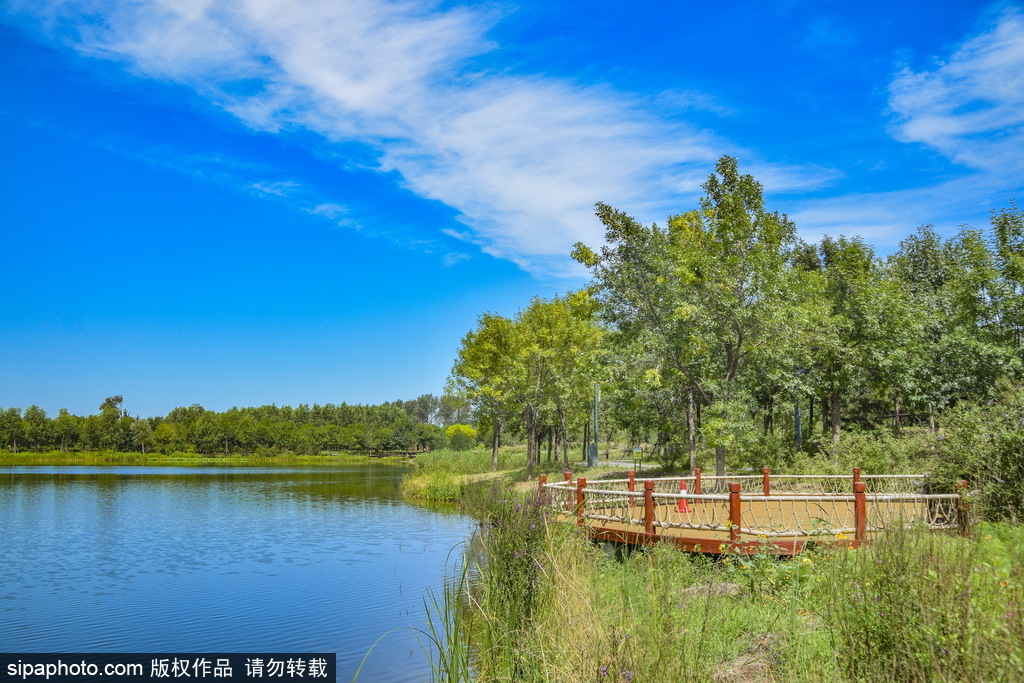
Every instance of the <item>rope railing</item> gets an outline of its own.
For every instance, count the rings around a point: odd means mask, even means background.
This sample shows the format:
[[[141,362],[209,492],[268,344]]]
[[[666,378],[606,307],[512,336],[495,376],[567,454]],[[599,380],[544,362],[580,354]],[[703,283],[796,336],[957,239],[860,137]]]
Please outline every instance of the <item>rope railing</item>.
[[[731,543],[761,539],[851,538],[858,544],[868,540],[868,535],[899,526],[922,525],[932,529],[967,529],[966,484],[962,481],[957,493],[932,494],[926,475],[862,475],[859,468],[854,468],[851,476],[825,475],[773,475],[764,467],[760,475],[702,476],[699,469],[690,477],[637,479],[631,470],[628,478],[587,482],[583,477],[573,481],[570,471],[564,474],[565,481],[551,483],[541,474],[540,491],[551,508],[580,524],[618,524],[654,536],[667,530],[728,533]]]

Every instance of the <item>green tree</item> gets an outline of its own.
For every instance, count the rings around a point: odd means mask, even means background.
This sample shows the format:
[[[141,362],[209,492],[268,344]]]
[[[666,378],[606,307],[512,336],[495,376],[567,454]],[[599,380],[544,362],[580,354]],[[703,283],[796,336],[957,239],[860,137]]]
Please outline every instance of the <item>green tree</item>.
[[[573,257],[592,269],[607,321],[628,333],[648,335],[662,356],[656,369],[673,368],[672,380],[689,390],[706,406],[705,419],[708,435],[716,447],[716,473],[724,474],[726,448],[742,437],[743,422],[735,419],[749,410],[749,393],[739,381],[745,368],[788,359],[817,318],[817,300],[812,291],[814,281],[804,270],[789,267],[798,244],[793,223],[784,215],[764,210],[761,184],[748,175],[740,175],[735,158],[722,157],[705,184],[699,210],[671,217],[667,229],[643,226],[627,215],[600,203],[596,213],[606,228],[606,246],[598,253],[578,243]]]
[[[445,430],[445,434],[448,440],[449,447],[457,451],[463,451],[472,449],[476,442],[477,430],[470,425],[456,424],[448,426]]]
[[[510,385],[513,380],[513,368],[518,352],[515,346],[514,324],[509,318],[485,312],[479,319],[477,327],[463,338],[449,381],[449,392],[457,392],[465,397],[473,406],[481,422],[492,430],[492,450],[491,469],[497,471],[499,446],[503,429],[513,417],[518,407],[514,404],[515,394]]]
[[[53,433],[51,421],[47,417],[45,410],[36,405],[31,405],[25,411],[23,416],[24,428],[24,438],[33,450],[38,450],[50,445]]]
[[[24,427],[20,408],[11,407],[0,413],[0,434],[6,447],[8,447],[12,453],[18,453],[19,443],[22,439],[24,431]]]
[[[81,418],[72,414],[65,408],[61,408],[57,417],[54,422],[54,427],[60,442],[60,449],[65,452],[69,451],[70,446],[78,440],[79,436]]]
[[[173,424],[162,419],[153,430],[153,443],[162,453],[167,454],[173,452],[176,440],[176,432]]]
[[[136,419],[131,424],[129,429],[132,441],[134,445],[138,446],[142,454],[146,454],[147,448],[151,448],[154,442],[154,431],[147,420]]]

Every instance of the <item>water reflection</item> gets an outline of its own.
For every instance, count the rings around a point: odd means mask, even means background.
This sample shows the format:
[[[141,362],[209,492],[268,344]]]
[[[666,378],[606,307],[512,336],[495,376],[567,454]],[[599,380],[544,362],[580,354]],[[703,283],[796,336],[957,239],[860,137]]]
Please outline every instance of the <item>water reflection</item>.
[[[363,670],[363,680],[421,680],[430,670],[410,626],[422,627],[424,590],[440,582],[446,561],[454,565],[459,553],[448,554],[466,539],[473,523],[449,509],[441,511],[405,504],[398,491],[403,467],[366,465],[341,468],[0,467],[0,547],[4,547],[5,578],[0,587],[0,649],[7,651],[195,651],[338,651],[339,679],[347,680],[378,635],[399,628],[380,643]]]

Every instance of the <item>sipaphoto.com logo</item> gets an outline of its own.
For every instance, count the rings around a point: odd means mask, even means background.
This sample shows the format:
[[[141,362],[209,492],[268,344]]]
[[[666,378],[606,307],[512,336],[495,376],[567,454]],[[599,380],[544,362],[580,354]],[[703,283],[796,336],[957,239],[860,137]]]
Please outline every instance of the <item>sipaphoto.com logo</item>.
[[[124,663],[120,662],[106,663],[101,665],[83,660],[67,662],[59,658],[56,662],[26,662],[19,659],[17,662],[8,662],[7,667],[7,675],[25,680],[39,678],[47,680],[65,677],[81,678],[101,676],[108,677],[141,676],[145,671],[143,665],[138,663]]]

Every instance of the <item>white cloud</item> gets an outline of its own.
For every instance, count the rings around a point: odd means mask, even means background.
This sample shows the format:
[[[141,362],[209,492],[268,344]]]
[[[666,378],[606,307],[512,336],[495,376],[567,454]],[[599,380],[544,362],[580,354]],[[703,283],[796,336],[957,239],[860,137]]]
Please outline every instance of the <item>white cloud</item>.
[[[645,220],[659,220],[699,194],[699,185],[720,154],[742,151],[708,132],[660,117],[650,102],[619,92],[547,77],[474,72],[472,58],[495,49],[485,33],[500,17],[496,9],[389,0],[141,0],[12,0],[8,10],[35,18],[48,31],[84,54],[123,62],[137,75],[185,84],[257,130],[310,130],[338,143],[360,142],[372,150],[379,170],[398,173],[407,189],[455,208],[466,229],[447,229],[497,257],[509,259],[532,271],[577,272],[566,256],[575,240],[599,243],[602,231],[591,211],[596,200],[618,205]],[[766,168],[776,193],[826,185],[835,174],[818,168]],[[720,105],[699,93],[685,92],[675,98],[680,106],[713,110]],[[264,194],[284,194],[295,189],[277,183],[251,186]]]
[[[952,235],[965,223],[980,228],[987,225],[990,210],[1006,200],[985,174],[975,173],[934,185],[884,192],[862,193],[798,202],[788,207],[789,216],[795,221],[801,237],[810,242],[817,242],[825,235],[860,236],[883,253],[891,251],[920,225],[933,223],[941,234]]]
[[[937,63],[934,69],[917,72],[905,67],[891,82],[889,104],[897,119],[894,129],[895,136],[902,141],[924,143],[956,163],[978,170],[1000,173],[1018,173],[1024,169],[1024,14],[1018,9],[1007,9],[1001,13],[987,31],[967,40],[954,51],[948,59]]]
[[[458,252],[449,252],[444,255],[443,260],[443,266],[447,268],[453,267],[453,266],[470,258],[470,256],[464,253]]]

